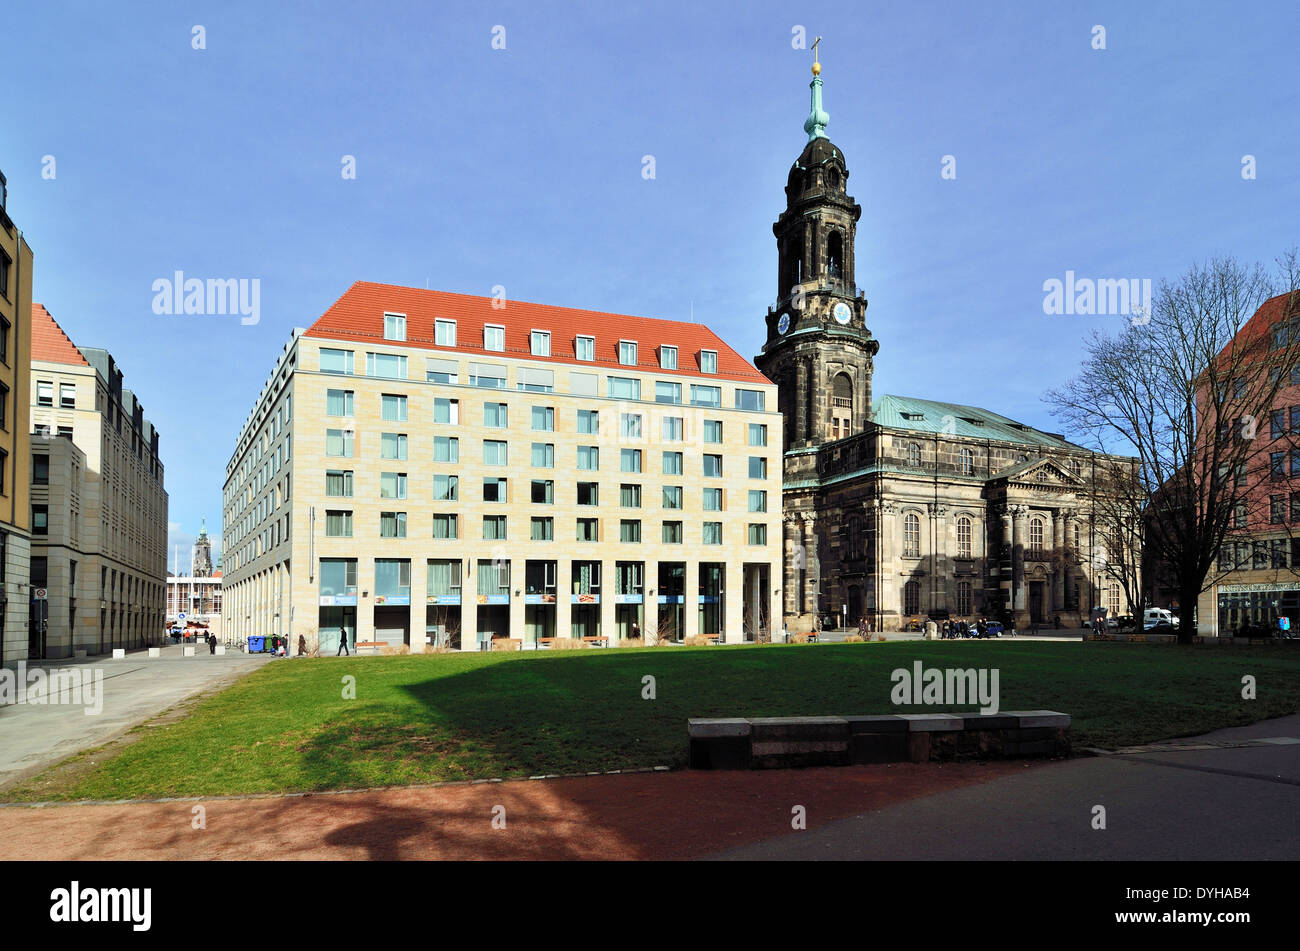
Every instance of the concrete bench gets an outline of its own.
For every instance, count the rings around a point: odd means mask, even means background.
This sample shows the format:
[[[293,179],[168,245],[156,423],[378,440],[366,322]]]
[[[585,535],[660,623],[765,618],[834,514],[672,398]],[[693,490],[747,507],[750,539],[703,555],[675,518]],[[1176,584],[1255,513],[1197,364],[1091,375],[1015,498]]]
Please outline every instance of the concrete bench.
[[[604,647],[607,647],[609,642],[609,638],[605,636],[583,636],[582,640],[587,643]]]
[[[386,642],[374,641],[361,642],[359,641],[355,643],[355,647],[358,653],[365,649],[371,653],[379,653],[383,646],[385,646]]]
[[[741,769],[1056,756],[1068,756],[1071,750],[1069,732],[1070,716],[1053,711],[1024,711],[993,714],[911,714],[835,717],[717,718],[688,720],[690,769]]]

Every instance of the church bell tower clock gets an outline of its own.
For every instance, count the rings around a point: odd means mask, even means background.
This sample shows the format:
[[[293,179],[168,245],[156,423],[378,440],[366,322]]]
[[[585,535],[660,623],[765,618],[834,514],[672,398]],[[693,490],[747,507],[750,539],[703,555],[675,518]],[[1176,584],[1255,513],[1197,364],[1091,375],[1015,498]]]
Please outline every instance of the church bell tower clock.
[[[854,241],[861,208],[847,192],[848,169],[842,153],[825,135],[829,115],[823,110],[819,60],[812,66],[811,110],[803,126],[809,140],[791,168],[785,189],[786,208],[772,227],[778,247],[778,302],[767,311],[767,339],[754,364],[778,385],[778,401],[785,420],[786,448],[812,447],[863,432],[870,417],[873,358],[879,347],[864,322],[868,302],[855,283]]]

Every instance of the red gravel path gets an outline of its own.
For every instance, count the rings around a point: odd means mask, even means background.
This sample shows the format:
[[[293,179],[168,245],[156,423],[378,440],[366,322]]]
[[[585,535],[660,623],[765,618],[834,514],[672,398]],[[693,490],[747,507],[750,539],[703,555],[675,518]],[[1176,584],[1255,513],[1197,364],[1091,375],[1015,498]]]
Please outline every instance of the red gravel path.
[[[405,859],[685,859],[791,833],[791,808],[805,806],[808,827],[1029,768],[1020,762],[950,764],[908,764],[770,771],[645,773],[279,798],[204,801],[206,830],[192,829],[194,802],[0,808],[0,860]],[[492,816],[494,805],[505,806],[506,829],[493,829]]]

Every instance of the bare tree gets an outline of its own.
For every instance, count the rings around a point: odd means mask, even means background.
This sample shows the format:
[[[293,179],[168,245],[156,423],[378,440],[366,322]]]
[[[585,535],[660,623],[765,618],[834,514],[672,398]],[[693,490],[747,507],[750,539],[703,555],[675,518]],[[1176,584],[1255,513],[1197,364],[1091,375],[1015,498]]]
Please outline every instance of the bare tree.
[[[1085,343],[1080,375],[1068,384],[1045,395],[1054,413],[1074,436],[1100,452],[1134,457],[1132,483],[1126,490],[1144,518],[1140,533],[1147,559],[1156,558],[1179,594],[1180,641],[1189,642],[1194,633],[1193,614],[1199,594],[1213,581],[1218,553],[1241,510],[1275,476],[1268,455],[1278,447],[1255,438],[1300,361],[1300,319],[1300,262],[1294,249],[1279,259],[1276,278],[1259,265],[1244,266],[1229,257],[1194,266],[1177,283],[1162,282],[1149,311],[1111,335],[1094,332]],[[1246,325],[1264,307],[1259,320]]]
[[[1092,467],[1092,519],[1093,531],[1092,562],[1097,574],[1111,577],[1119,584],[1139,624],[1144,614],[1145,604],[1142,564],[1142,553],[1146,550],[1145,485],[1140,477],[1137,459],[1108,456],[1097,456]]]

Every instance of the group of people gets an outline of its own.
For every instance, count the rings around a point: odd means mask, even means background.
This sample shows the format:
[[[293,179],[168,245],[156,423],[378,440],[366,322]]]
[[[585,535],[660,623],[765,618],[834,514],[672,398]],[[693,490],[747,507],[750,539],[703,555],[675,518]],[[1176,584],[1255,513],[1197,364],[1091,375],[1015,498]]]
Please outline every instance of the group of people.
[[[989,623],[987,618],[981,617],[972,624],[965,619],[958,620],[952,619],[944,620],[940,626],[940,634],[943,639],[951,639],[973,637],[982,638],[988,636],[988,629]]]

